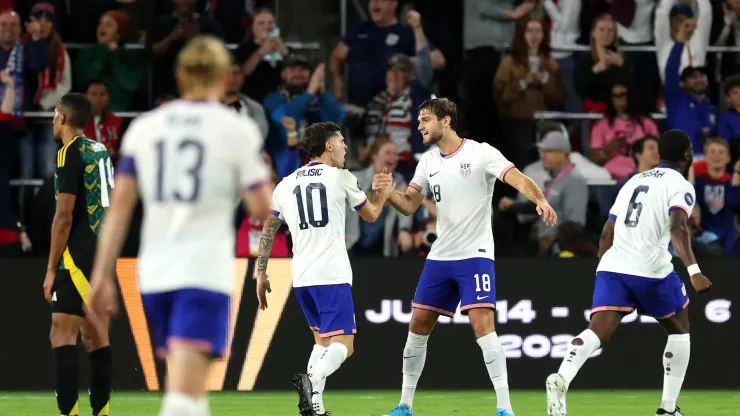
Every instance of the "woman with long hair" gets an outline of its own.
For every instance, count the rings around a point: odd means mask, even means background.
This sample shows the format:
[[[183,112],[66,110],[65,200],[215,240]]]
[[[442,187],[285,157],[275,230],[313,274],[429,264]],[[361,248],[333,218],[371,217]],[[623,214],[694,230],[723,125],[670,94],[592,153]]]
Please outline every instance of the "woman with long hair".
[[[502,121],[502,130],[507,141],[502,148],[507,149],[508,157],[517,166],[525,166],[535,159],[534,147],[535,135],[534,112],[554,110],[561,105],[566,95],[565,82],[555,61],[551,58],[549,32],[545,30],[543,19],[528,15],[518,21],[515,35],[510,52],[502,61],[494,77],[494,99],[498,104]]]
[[[634,90],[630,85],[619,83],[612,86],[610,99],[606,103],[607,108],[604,117],[593,126],[591,133],[591,159],[594,163],[604,166],[610,173],[614,179],[623,179],[635,171],[635,162],[631,153],[632,144],[646,135],[659,135],[656,125],[650,117],[641,113],[638,106],[633,102]]]
[[[273,13],[268,9],[262,8],[254,11],[252,17],[251,32],[235,52],[235,58],[242,67],[245,78],[243,92],[252,99],[262,102],[264,97],[269,93],[277,89],[281,82],[282,61],[290,53],[280,36]]]
[[[618,47],[617,26],[611,15],[603,14],[594,19],[590,34],[590,53],[583,55],[576,69],[577,86],[579,95],[584,98],[584,110],[588,112],[603,112],[609,99],[611,85],[619,81],[630,80],[634,78],[629,65],[625,63],[624,57]]]

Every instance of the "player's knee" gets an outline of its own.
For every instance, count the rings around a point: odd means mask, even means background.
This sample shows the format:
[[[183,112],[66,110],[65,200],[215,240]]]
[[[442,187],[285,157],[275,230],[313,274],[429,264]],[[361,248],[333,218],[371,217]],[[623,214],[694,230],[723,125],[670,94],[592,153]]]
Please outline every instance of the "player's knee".
[[[437,319],[437,315],[432,313],[424,313],[429,311],[420,312],[419,310],[415,310],[412,316],[411,320],[409,324],[409,331],[419,335],[430,335],[435,324]]]
[[[469,315],[471,325],[475,334],[476,338],[480,338],[489,334],[495,332],[494,313],[492,309],[486,309],[482,308],[480,309],[476,309],[470,310]]]
[[[52,319],[52,324],[50,332],[50,342],[53,348],[66,345],[75,345],[77,340],[78,329],[69,323],[62,320],[56,320]]]

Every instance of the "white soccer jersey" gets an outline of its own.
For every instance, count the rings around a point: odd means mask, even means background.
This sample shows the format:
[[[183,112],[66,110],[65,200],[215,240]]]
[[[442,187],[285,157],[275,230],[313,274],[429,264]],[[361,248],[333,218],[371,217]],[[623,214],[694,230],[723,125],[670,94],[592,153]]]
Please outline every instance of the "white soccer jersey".
[[[690,216],[695,200],[695,191],[693,185],[686,180],[682,174],[671,167],[660,167],[634,176],[622,187],[610,212],[610,218],[615,220],[613,245],[603,256],[596,271],[606,271],[627,274],[649,278],[664,278],[673,270],[672,257],[668,250],[670,239],[670,211],[680,209]]]
[[[494,259],[494,244],[492,228],[492,200],[494,185],[497,178],[503,181],[507,172],[514,167],[498,150],[487,144],[465,139],[456,151],[449,155],[443,155],[436,146],[424,154],[419,162],[414,176],[409,186],[425,194],[431,192],[437,207],[437,239],[433,244],[427,258],[434,260],[457,260],[480,257]]]
[[[122,140],[122,157],[133,158],[138,186],[144,209],[138,265],[138,283],[142,293],[162,292],[188,288],[197,288],[225,293],[233,292],[233,261],[235,250],[234,212],[238,202],[242,199],[245,188],[261,185],[268,177],[268,170],[259,154],[263,141],[255,123],[214,102],[175,101],[141,116],[132,123]]]
[[[315,162],[300,168],[282,180],[275,189],[273,195],[273,214],[287,223],[292,237],[294,256],[291,263],[294,287],[352,283],[352,272],[345,244],[345,218],[347,201],[357,212],[367,201],[367,197],[359,188],[357,178],[349,171]]]

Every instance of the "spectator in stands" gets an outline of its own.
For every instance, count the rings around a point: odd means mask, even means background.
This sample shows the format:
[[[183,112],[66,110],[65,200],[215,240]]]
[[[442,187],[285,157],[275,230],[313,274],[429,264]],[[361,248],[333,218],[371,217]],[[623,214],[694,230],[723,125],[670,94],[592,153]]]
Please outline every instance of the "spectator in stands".
[[[615,20],[619,38],[623,45],[629,46],[654,47],[653,34],[653,10],[656,4],[656,0],[624,0],[620,1],[604,0],[590,0],[591,10],[596,16],[603,13],[611,15]],[[660,77],[658,73],[657,58],[655,54],[638,51],[632,52],[624,52],[625,58],[630,64],[635,74],[640,74],[635,80],[637,86],[633,92],[640,110],[646,113],[655,111],[658,96],[660,89]]]
[[[413,62],[417,60],[419,54],[424,52],[428,53],[431,61],[432,69],[436,71],[445,69],[446,64],[446,60],[441,51],[429,43],[422,25],[422,18],[419,12],[409,8],[406,13],[406,23],[412,28],[414,35],[417,57],[412,57]]]
[[[591,160],[595,163],[605,167],[610,173],[613,178],[618,180],[624,178],[635,170],[635,165],[631,152],[632,144],[647,134],[658,135],[658,130],[656,125],[649,117],[642,114],[634,100],[633,88],[623,84],[615,84],[611,90],[611,99],[607,101],[607,108],[605,116],[594,125],[591,132]]]
[[[223,39],[223,32],[219,23],[209,18],[200,15],[195,12],[195,0],[173,0],[175,7],[175,13],[157,17],[148,32],[146,44],[152,59],[152,69],[154,93],[158,95],[162,93],[177,94],[177,89],[173,67],[179,52],[189,40],[200,34],[209,34]]]
[[[506,49],[511,43],[513,39],[517,20],[532,10],[537,4],[533,1],[526,1],[517,6],[517,0],[502,0],[495,2],[487,0],[464,0],[463,42],[465,51],[466,83],[465,93],[466,99],[465,108],[469,134],[478,141],[497,135],[492,131],[492,120],[497,114],[496,104],[491,94],[493,78],[501,61],[501,51]]]
[[[10,178],[14,152],[12,150],[11,139],[13,135],[10,120],[0,120],[0,257],[16,256],[31,249],[31,244],[25,229],[17,219],[10,184]],[[0,71],[0,81],[4,86],[5,92],[0,110],[4,113],[11,113],[15,102],[15,82],[7,71]]]
[[[394,142],[399,153],[400,165],[399,170],[404,176],[413,175],[415,168],[414,154],[421,153],[425,150],[421,135],[418,130],[418,108],[429,95],[428,87],[433,75],[428,53],[420,53],[416,67],[409,57],[402,54],[393,55],[389,60],[386,78],[387,88],[381,92],[368,104],[365,116],[365,141],[358,146],[360,161],[365,162],[369,160],[373,143],[378,139],[387,138]]]
[[[298,131],[299,137],[306,127],[314,123],[331,121],[341,124],[345,114],[341,104],[325,89],[325,64],[319,64],[312,74],[311,67],[305,57],[298,55],[292,55],[287,58],[283,66],[282,75],[283,82],[279,89],[267,95],[264,100],[264,106],[272,125],[270,129],[270,134],[265,144],[265,148],[272,156],[280,179],[291,173],[300,166],[300,156],[297,150],[289,150],[287,133],[282,125],[282,118],[286,116],[293,118],[298,124]]]
[[[244,37],[244,31],[249,14],[252,10],[252,5],[257,1],[249,0],[232,1],[214,0],[200,0],[200,3],[204,5],[203,12],[204,14],[218,22],[223,29],[224,33],[224,41],[228,43],[239,43]]]
[[[707,95],[708,84],[705,74],[698,68],[691,66],[686,67],[683,71],[680,70],[684,47],[693,29],[691,20],[686,20],[677,35],[665,67],[664,99],[666,110],[666,128],[671,129],[679,129],[685,131],[692,140],[694,157],[698,159],[703,156],[705,138],[713,136],[716,130],[717,109],[710,101]]]
[[[259,9],[254,12],[251,28],[251,35],[237,48],[235,55],[245,75],[244,93],[252,99],[262,102],[265,96],[276,89],[281,83],[282,60],[290,53],[280,37],[275,21],[275,17],[269,9]]]
[[[394,257],[410,251],[413,247],[413,241],[410,233],[413,223],[413,217],[403,215],[387,203],[377,221],[371,224],[361,220],[358,215],[348,215],[346,222],[346,236],[347,248],[357,256],[375,256]],[[398,150],[394,142],[388,139],[378,139],[371,145],[372,163],[369,167],[352,173],[357,177],[359,188],[367,194],[371,200],[374,196],[372,189],[372,183],[374,175],[382,172],[385,167],[393,176],[397,189],[406,189],[406,184],[402,176],[395,171],[398,160]]]
[[[693,163],[693,178],[690,174],[696,190],[696,205],[692,217],[699,221],[703,230],[711,232],[718,236],[725,256],[734,256],[738,255],[737,244],[737,236],[734,220],[740,206],[740,162],[735,163],[733,175],[727,173],[726,167],[730,160],[730,148],[726,141],[720,138],[710,138],[705,145],[705,159]]]
[[[114,162],[118,160],[122,127],[122,119],[112,113],[109,109],[110,96],[106,85],[101,79],[90,82],[87,88],[87,97],[91,103],[92,107],[92,116],[85,127],[84,132],[86,136],[106,146],[111,158]]]
[[[551,205],[555,210],[558,216],[558,226],[552,227],[547,225],[542,221],[535,221],[534,228],[540,254],[545,255],[549,254],[559,226],[564,223],[573,222],[581,226],[585,225],[589,193],[587,182],[569,159],[571,148],[570,142],[566,136],[560,132],[554,131],[547,134],[538,145],[543,165],[553,179],[546,182],[544,193]],[[504,211],[510,210],[518,214],[531,214],[536,212],[534,204],[529,201],[515,202],[509,198],[505,197],[499,201],[499,210]]]
[[[632,83],[633,75],[629,66],[625,62],[623,55],[618,49],[618,41],[615,20],[609,15],[602,15],[593,20],[590,36],[590,53],[583,54],[577,68],[576,74],[578,93],[584,100],[584,110],[588,112],[603,112],[606,108],[606,104],[610,99],[611,87],[617,83]]]
[[[59,102],[62,96],[70,91],[72,87],[72,76],[70,59],[59,35],[55,30],[56,16],[54,7],[48,1],[33,5],[30,21],[38,23],[41,36],[47,46],[49,64],[47,68],[39,72],[35,79],[25,79],[27,89],[34,89],[32,100],[27,108],[43,111],[52,111]],[[22,162],[22,177],[27,178],[34,177],[34,165],[38,169],[35,174],[45,178],[51,176],[54,168],[57,145],[54,141],[51,119],[37,119],[29,124],[30,134],[23,137],[20,142],[20,147]]]
[[[688,67],[704,67],[706,63],[706,53],[709,45],[713,16],[712,6],[710,0],[669,0],[660,0],[655,12],[654,36],[660,76],[665,84],[666,78],[668,61],[676,42],[688,45],[678,58],[678,68],[674,71],[678,73]],[[694,9],[694,3],[698,10]]]
[[[398,5],[398,0],[370,0],[368,7],[370,19],[349,30],[335,48],[330,58],[330,71],[332,75],[332,89],[334,96],[338,99],[344,99],[344,86],[342,77],[345,61],[348,67],[348,90],[347,98],[350,103],[365,107],[385,86],[386,62],[393,54],[400,53],[413,57],[416,53],[416,42],[413,29],[407,25],[399,24],[396,13]]]
[[[105,13],[100,19],[97,32],[97,44],[85,48],[79,51],[75,64],[75,75],[79,90],[86,89],[92,80],[101,80],[107,88],[110,99],[108,107],[111,111],[126,111],[130,109],[131,101],[140,86],[143,73],[140,60],[136,52],[124,48],[122,42],[128,32],[129,24],[129,18],[125,13],[119,10],[113,10]]]
[[[22,117],[24,109],[31,108],[37,89],[39,73],[48,67],[48,51],[46,41],[42,36],[40,23],[36,19],[26,23],[26,31],[31,38],[27,43],[21,37],[20,16],[12,10],[0,11],[0,62],[5,62],[4,69],[14,81],[15,100],[10,113],[0,113],[0,121],[10,121],[15,134],[26,136],[25,122]],[[34,139],[31,135],[24,140],[30,150],[22,152],[22,176],[26,178],[33,177],[35,170],[38,175],[45,177],[53,172],[55,160],[55,148],[52,143],[33,143]],[[4,83],[0,87],[0,96],[3,96]]]
[[[504,148],[509,159],[517,166],[524,166],[535,159],[534,152],[535,127],[533,117],[535,112],[553,110],[561,106],[566,94],[564,80],[555,61],[550,56],[549,32],[544,31],[543,20],[527,16],[519,21],[510,53],[504,58],[495,75],[493,95],[499,106],[505,143]]]
[[[734,75],[725,80],[723,88],[725,94],[729,105],[729,109],[720,115],[717,124],[717,136],[721,137],[729,143],[731,151],[731,159],[733,163],[740,159],[740,75]]]
[[[580,25],[579,19],[583,0],[560,0],[556,2],[549,0],[544,0],[542,4],[552,24],[551,31],[551,47],[574,48],[580,35]],[[563,108],[566,112],[582,112],[582,99],[578,97],[575,77],[576,61],[574,53],[569,51],[561,51],[559,52],[552,52],[552,56],[555,60],[564,79],[567,93]]]
[[[260,103],[241,93],[244,82],[244,76],[240,64],[233,63],[231,70],[231,81],[229,86],[226,91],[226,94],[222,102],[233,109],[238,113],[245,117],[249,117],[256,122],[260,130],[263,140],[267,137],[269,130],[269,126],[264,109]]]

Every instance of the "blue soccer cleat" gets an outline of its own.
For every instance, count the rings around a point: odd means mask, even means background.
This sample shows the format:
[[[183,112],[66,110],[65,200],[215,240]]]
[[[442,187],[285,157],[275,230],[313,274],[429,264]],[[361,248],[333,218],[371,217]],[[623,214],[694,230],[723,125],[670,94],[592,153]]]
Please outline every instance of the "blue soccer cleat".
[[[399,405],[389,412],[388,414],[384,415],[385,416],[413,416],[414,414],[412,410],[405,404],[399,404]]]
[[[514,416],[516,415],[512,412],[514,411],[509,411],[501,408],[497,408],[497,411],[496,416]]]

